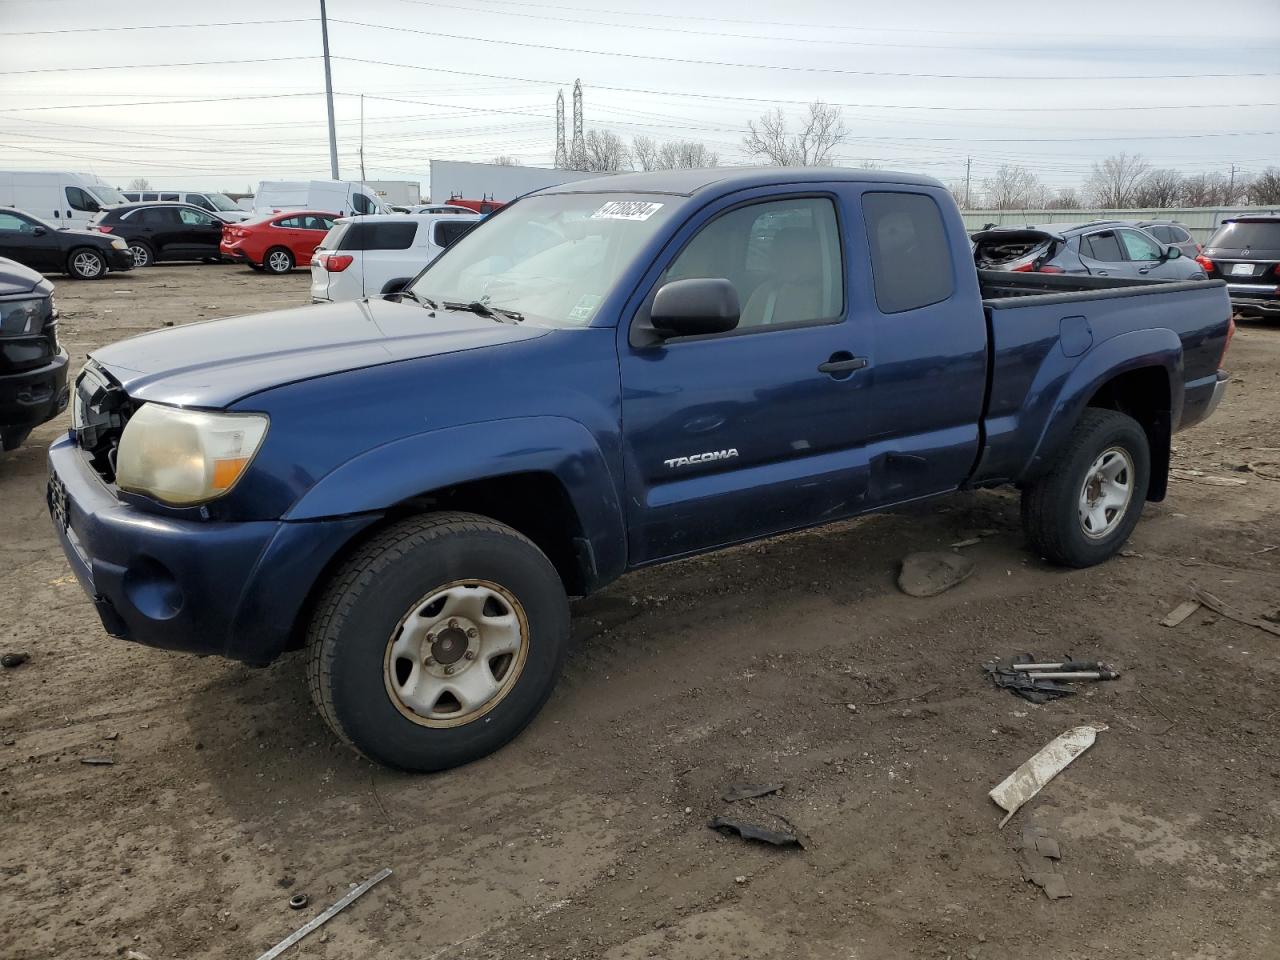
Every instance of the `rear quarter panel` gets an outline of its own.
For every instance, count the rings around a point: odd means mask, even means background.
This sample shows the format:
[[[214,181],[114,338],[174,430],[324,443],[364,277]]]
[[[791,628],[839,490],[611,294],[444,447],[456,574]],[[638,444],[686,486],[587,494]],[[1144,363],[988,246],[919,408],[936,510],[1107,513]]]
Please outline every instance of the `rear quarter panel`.
[[[1165,370],[1169,384],[1169,413],[1174,428],[1194,419],[1196,409],[1208,403],[1225,341],[1231,308],[1223,284],[1215,282],[1193,282],[1166,289],[1144,288],[986,301],[992,356],[990,397],[985,425],[987,442],[972,482],[976,485],[1034,479],[1052,459],[1092,397],[1111,379],[1133,370],[1155,367]]]

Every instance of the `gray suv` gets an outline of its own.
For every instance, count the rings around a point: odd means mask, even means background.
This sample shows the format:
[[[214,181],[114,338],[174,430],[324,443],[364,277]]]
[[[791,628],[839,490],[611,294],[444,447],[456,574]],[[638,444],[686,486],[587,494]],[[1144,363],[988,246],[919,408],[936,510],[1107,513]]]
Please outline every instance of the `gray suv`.
[[[1136,279],[1183,280],[1206,279],[1205,271],[1195,259],[1184,256],[1178,245],[1162,243],[1145,231],[1123,221],[1094,221],[1083,224],[1055,224],[1020,227],[993,227],[973,234],[975,262],[978,268],[1019,272],[1122,277]]]

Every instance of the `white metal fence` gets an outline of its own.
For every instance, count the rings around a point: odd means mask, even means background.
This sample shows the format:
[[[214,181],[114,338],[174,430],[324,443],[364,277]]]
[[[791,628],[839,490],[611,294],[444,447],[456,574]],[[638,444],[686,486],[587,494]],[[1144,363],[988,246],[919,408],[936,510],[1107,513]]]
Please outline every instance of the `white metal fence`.
[[[1204,244],[1223,219],[1238,215],[1263,214],[1280,214],[1280,207],[1199,207],[1195,208],[1160,209],[1011,210],[982,209],[962,211],[966,228],[971,232],[981,229],[989,224],[1004,225],[1018,225],[1060,223],[1080,223],[1101,219],[1130,220],[1175,220],[1186,226],[1196,241]]]

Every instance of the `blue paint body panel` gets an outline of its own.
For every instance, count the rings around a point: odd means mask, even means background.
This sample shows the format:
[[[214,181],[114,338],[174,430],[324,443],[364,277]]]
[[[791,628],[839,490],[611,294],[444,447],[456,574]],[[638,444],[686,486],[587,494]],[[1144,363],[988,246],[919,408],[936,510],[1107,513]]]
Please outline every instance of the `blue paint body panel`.
[[[1052,458],[1086,404],[1109,380],[1134,370],[1157,370],[1168,380],[1167,411],[1175,429],[1203,417],[1215,395],[1230,306],[1221,282],[992,297],[974,268],[960,214],[942,185],[926,178],[862,171],[775,171],[686,171],[576,183],[539,192],[659,195],[673,210],[581,328],[502,323],[465,312],[430,312],[417,303],[365,302],[316,306],[169,329],[99,350],[93,359],[136,401],[266,413],[271,427],[247,474],[229,494],[200,508],[176,510],[119,491],[99,478],[71,437],[50,447],[50,470],[65,491],[70,525],[58,531],[71,564],[113,632],[146,643],[266,663],[295,642],[313,591],[355,540],[407,504],[466,483],[535,476],[564,494],[585,589],[594,589],[633,568],[960,489],[1032,479]],[[829,198],[836,211],[844,268],[844,311],[827,322],[636,345],[631,327],[645,319],[659,278],[700,227],[737,205],[798,196]],[[950,296],[927,307],[887,315],[877,305],[861,202],[867,191],[916,193],[932,199],[942,215],[953,275]],[[819,363],[848,355],[867,359],[865,368],[835,377],[817,370]]]

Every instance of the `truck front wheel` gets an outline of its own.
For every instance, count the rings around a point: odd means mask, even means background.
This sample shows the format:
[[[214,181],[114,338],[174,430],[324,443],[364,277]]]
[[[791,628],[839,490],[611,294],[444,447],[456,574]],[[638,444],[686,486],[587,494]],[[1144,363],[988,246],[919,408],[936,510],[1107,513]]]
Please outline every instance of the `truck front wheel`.
[[[570,620],[564,587],[550,560],[529,540],[511,528],[475,514],[433,513],[403,521],[375,536],[348,559],[321,596],[309,628],[307,676],[312,697],[331,729],[350,745],[375,762],[410,771],[440,771],[484,756],[512,740],[533,718],[554,689],[567,647]]]
[[[1031,545],[1045,558],[1059,564],[1081,568],[1101,563],[1115,554],[1130,536],[1139,519],[1146,498],[1150,472],[1150,450],[1145,430],[1133,418],[1112,410],[1088,408],[1045,474],[1022,491],[1022,520]]]

